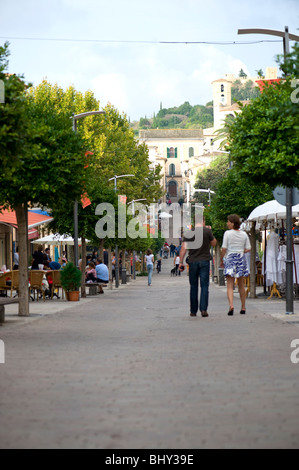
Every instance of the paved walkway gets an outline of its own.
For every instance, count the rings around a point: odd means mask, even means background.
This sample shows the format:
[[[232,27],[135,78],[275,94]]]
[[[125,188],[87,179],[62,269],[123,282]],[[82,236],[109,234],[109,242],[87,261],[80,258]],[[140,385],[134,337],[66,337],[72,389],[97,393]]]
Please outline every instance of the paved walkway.
[[[0,448],[187,449],[218,448],[299,448],[299,365],[291,362],[291,342],[299,337],[299,302],[295,302],[295,316],[285,316],[285,301],[257,299],[247,301],[247,314],[228,317],[225,288],[211,285],[210,296],[209,318],[190,318],[188,301],[189,289],[186,272],[180,277],[169,277],[172,260],[163,260],[161,275],[154,274],[152,287],[147,287],[147,279],[142,277],[127,285],[111,291],[105,289],[105,294],[75,303],[58,300],[30,304],[32,314],[31,318],[18,318],[15,305],[6,307],[7,321],[0,329],[0,338],[5,342],[5,364],[0,364]],[[236,299],[235,309],[238,313],[240,300]]]

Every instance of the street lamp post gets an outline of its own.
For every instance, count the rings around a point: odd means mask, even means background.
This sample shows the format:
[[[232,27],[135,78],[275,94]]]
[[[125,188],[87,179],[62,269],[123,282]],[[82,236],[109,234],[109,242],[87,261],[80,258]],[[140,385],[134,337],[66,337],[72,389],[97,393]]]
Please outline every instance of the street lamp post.
[[[133,271],[132,273],[134,281],[136,278],[136,252],[137,251],[133,250]],[[127,205],[132,204],[132,212],[133,218],[135,215],[135,202],[142,201],[144,201],[148,200],[146,198],[142,198],[142,199],[133,200],[128,203],[129,204]]]
[[[214,190],[213,192],[210,188],[206,189],[194,189],[194,192],[205,192],[209,193],[209,204],[211,204],[211,194],[215,194]]]
[[[292,250],[293,246],[292,239],[292,216],[293,194],[293,189],[288,187],[286,189],[286,223],[287,245],[286,274],[286,314],[293,314],[293,258]],[[284,32],[282,31],[263,29],[239,29],[237,34],[265,34],[277,36],[283,38],[283,44],[284,57],[285,61],[289,52],[289,39],[299,41],[299,36],[289,33],[287,25]]]
[[[115,248],[115,287],[118,288],[119,286],[119,271],[118,252],[118,246],[116,243]],[[115,175],[111,178],[109,178],[109,181],[114,180],[114,190],[116,194],[117,192],[117,179],[123,177],[136,176],[132,174],[125,174],[123,175]]]
[[[73,215],[74,219],[74,262],[75,266],[78,266],[78,234],[78,202],[79,201],[75,200],[74,205]],[[105,114],[105,111],[91,111],[82,113],[76,115],[73,113],[72,117],[71,117],[73,121],[73,130],[76,134],[77,130],[77,120],[88,116],[101,114]]]

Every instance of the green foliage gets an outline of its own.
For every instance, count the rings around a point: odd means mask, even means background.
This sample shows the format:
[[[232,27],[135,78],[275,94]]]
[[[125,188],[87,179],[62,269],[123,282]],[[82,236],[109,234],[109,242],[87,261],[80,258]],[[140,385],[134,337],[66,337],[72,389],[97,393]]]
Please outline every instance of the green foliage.
[[[292,49],[293,49],[292,52],[287,55],[286,59],[281,55],[277,55],[276,59],[279,65],[285,76],[293,76],[293,77],[298,79],[299,75],[299,43],[297,42],[296,42]]]
[[[260,92],[258,87],[255,83],[250,80],[249,80],[244,83],[241,82],[241,80],[237,80],[232,84],[231,91],[231,96],[233,101],[240,101],[251,100],[259,96]]]
[[[292,102],[291,97],[293,90],[289,78],[287,81],[265,87],[262,94],[248,105],[243,107],[242,112],[236,116],[229,129],[229,136],[231,157],[241,175],[254,182],[262,180],[266,182],[273,188],[278,185],[299,187],[299,143],[298,139],[299,121],[298,104]]]
[[[239,77],[244,78],[248,77],[247,76],[247,74],[243,71],[242,67],[239,72]]]
[[[237,170],[242,178],[246,178],[253,183],[263,181],[273,188],[279,185],[289,187],[299,187],[299,121],[298,104],[292,80],[296,75],[291,75],[285,80],[273,84],[269,83],[265,86],[261,95],[253,100],[250,105],[243,107],[242,111],[228,127],[231,157]],[[288,75],[297,73],[298,78],[299,62],[299,46],[297,42],[294,48],[283,63],[280,62],[280,68]]]
[[[221,181],[227,174],[229,166],[229,158],[227,154],[222,154],[215,159],[209,166],[198,173],[196,181],[194,185],[195,189],[209,189],[209,188],[213,191],[217,192],[218,186]],[[198,203],[202,203],[206,207],[209,203],[209,197],[208,193],[200,192],[195,192],[194,194],[194,198]],[[211,200],[213,200],[215,196],[212,193]]]
[[[155,115],[153,119],[145,119],[141,118],[139,122],[139,128],[155,129],[158,128],[205,128],[213,126],[213,109],[212,102],[207,104],[206,106],[200,105],[191,106],[189,102],[186,102],[177,107],[167,108],[160,108],[159,112]]]
[[[4,46],[0,46],[0,73],[2,73],[7,69],[8,65],[8,58],[10,54],[9,49],[9,43],[7,42],[5,42]]]
[[[60,278],[61,284],[64,290],[68,292],[73,291],[75,291],[79,289],[81,285],[82,274],[81,272],[73,263],[69,262],[60,271]]]
[[[260,70],[256,70],[256,72],[259,78],[260,77],[261,79],[264,78],[264,73],[262,69],[258,69]]]
[[[52,207],[56,204],[60,204],[62,199],[69,202],[80,196],[83,185],[84,156],[83,141],[72,130],[69,110],[61,105],[63,100],[63,92],[57,86],[52,87],[45,81],[36,88],[31,88],[26,92],[26,86],[22,80],[15,76],[10,76],[7,81],[5,103],[1,105],[0,124],[0,149],[1,155],[0,188],[0,203],[9,205],[14,208],[19,204],[30,202]]]
[[[230,114],[227,115],[224,120],[223,126],[215,131],[215,133],[213,133],[217,136],[213,139],[213,142],[220,140],[219,144],[219,148],[224,150],[227,151],[228,143],[228,135],[230,127],[232,124],[237,113],[234,113],[234,115]]]
[[[227,171],[225,177],[218,182],[216,194],[213,196],[211,205],[206,214],[207,223],[211,224],[216,236],[220,241],[226,228],[227,215],[237,213],[241,218],[246,219],[255,207],[269,200],[273,200],[273,195],[270,186],[262,180],[251,181],[247,178],[242,176],[234,166],[231,170]]]
[[[28,141],[33,130],[31,125],[26,116],[26,103],[25,92],[27,86],[21,76],[5,74],[5,71],[8,65],[8,55],[9,57],[8,42],[2,47],[0,47],[0,79],[4,84],[4,103],[0,103],[0,205],[8,205],[12,199],[15,203],[15,198],[20,196],[20,191],[22,191],[22,186],[19,182],[19,173],[22,172],[23,164],[23,158],[19,158],[21,153],[28,158],[30,153],[33,149],[28,145]]]
[[[105,239],[105,246],[113,246],[117,242],[121,248],[127,240],[117,238],[118,202],[117,196],[114,191],[114,182],[108,180],[115,175],[126,174],[133,174],[134,177],[121,178],[117,180],[117,194],[126,194],[128,203],[133,199],[146,198],[148,203],[160,198],[162,191],[159,184],[161,167],[157,167],[153,170],[149,170],[148,148],[143,144],[139,145],[135,139],[133,133],[125,116],[121,116],[113,106],[109,105],[105,108],[105,115],[86,117],[77,121],[77,134],[84,143],[85,149],[93,152],[84,161],[83,178],[84,184],[78,197],[78,202],[82,194],[86,193],[92,204],[84,209],[79,202],[78,207],[78,222],[79,236],[90,239],[96,246],[100,242],[95,233],[95,226],[99,218],[95,213],[96,206],[104,202],[112,204],[115,208],[116,236],[113,240]],[[66,92],[60,91],[60,102],[59,106],[68,110],[68,117],[73,112],[77,114],[87,111],[96,110],[100,107],[90,91],[83,95],[71,87]],[[69,233],[73,236],[73,204],[59,200],[59,204],[52,204],[52,214],[54,221],[51,228],[62,233]]]
[[[208,205],[208,193],[195,193],[195,199],[199,202],[203,203],[205,207],[205,216],[207,225],[211,225],[215,236],[221,243],[224,231],[227,230],[226,222],[229,214],[236,213],[242,218],[246,219],[253,209],[259,205],[274,198],[270,186],[261,179],[252,182],[247,178],[242,176],[235,166],[229,170],[229,156],[224,154],[212,162],[211,166],[199,173],[195,186],[202,189],[212,189],[216,193],[211,195],[211,206]]]

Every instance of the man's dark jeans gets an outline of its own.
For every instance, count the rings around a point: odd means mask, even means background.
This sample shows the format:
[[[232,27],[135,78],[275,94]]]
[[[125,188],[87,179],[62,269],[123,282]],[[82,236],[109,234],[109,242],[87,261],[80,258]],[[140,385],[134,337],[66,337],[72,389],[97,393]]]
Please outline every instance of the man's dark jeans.
[[[190,313],[197,314],[198,308],[198,296],[199,278],[200,280],[200,285],[201,289],[200,298],[199,311],[207,311],[208,307],[209,289],[209,279],[210,261],[199,261],[197,262],[189,263],[189,272],[190,294]]]

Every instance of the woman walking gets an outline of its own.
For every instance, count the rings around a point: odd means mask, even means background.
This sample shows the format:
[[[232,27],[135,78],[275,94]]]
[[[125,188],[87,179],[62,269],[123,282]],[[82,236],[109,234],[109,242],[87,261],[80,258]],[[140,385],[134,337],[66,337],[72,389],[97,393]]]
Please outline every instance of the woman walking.
[[[246,308],[245,304],[246,300],[246,295],[244,283],[244,277],[247,277],[249,274],[244,254],[251,250],[250,242],[247,234],[239,229],[241,224],[239,215],[233,214],[228,216],[227,225],[228,229],[224,234],[221,255],[221,266],[223,266],[223,260],[225,257],[224,268],[224,275],[226,276],[227,284],[227,296],[229,304],[229,308],[228,315],[233,315],[234,311],[234,294],[233,290],[234,286],[235,278],[237,278],[239,292],[241,303],[241,307],[240,314],[246,314]]]
[[[145,258],[146,266],[148,274],[148,286],[151,286],[152,275],[153,271],[154,263],[154,256],[151,249],[148,249],[146,253]]]

